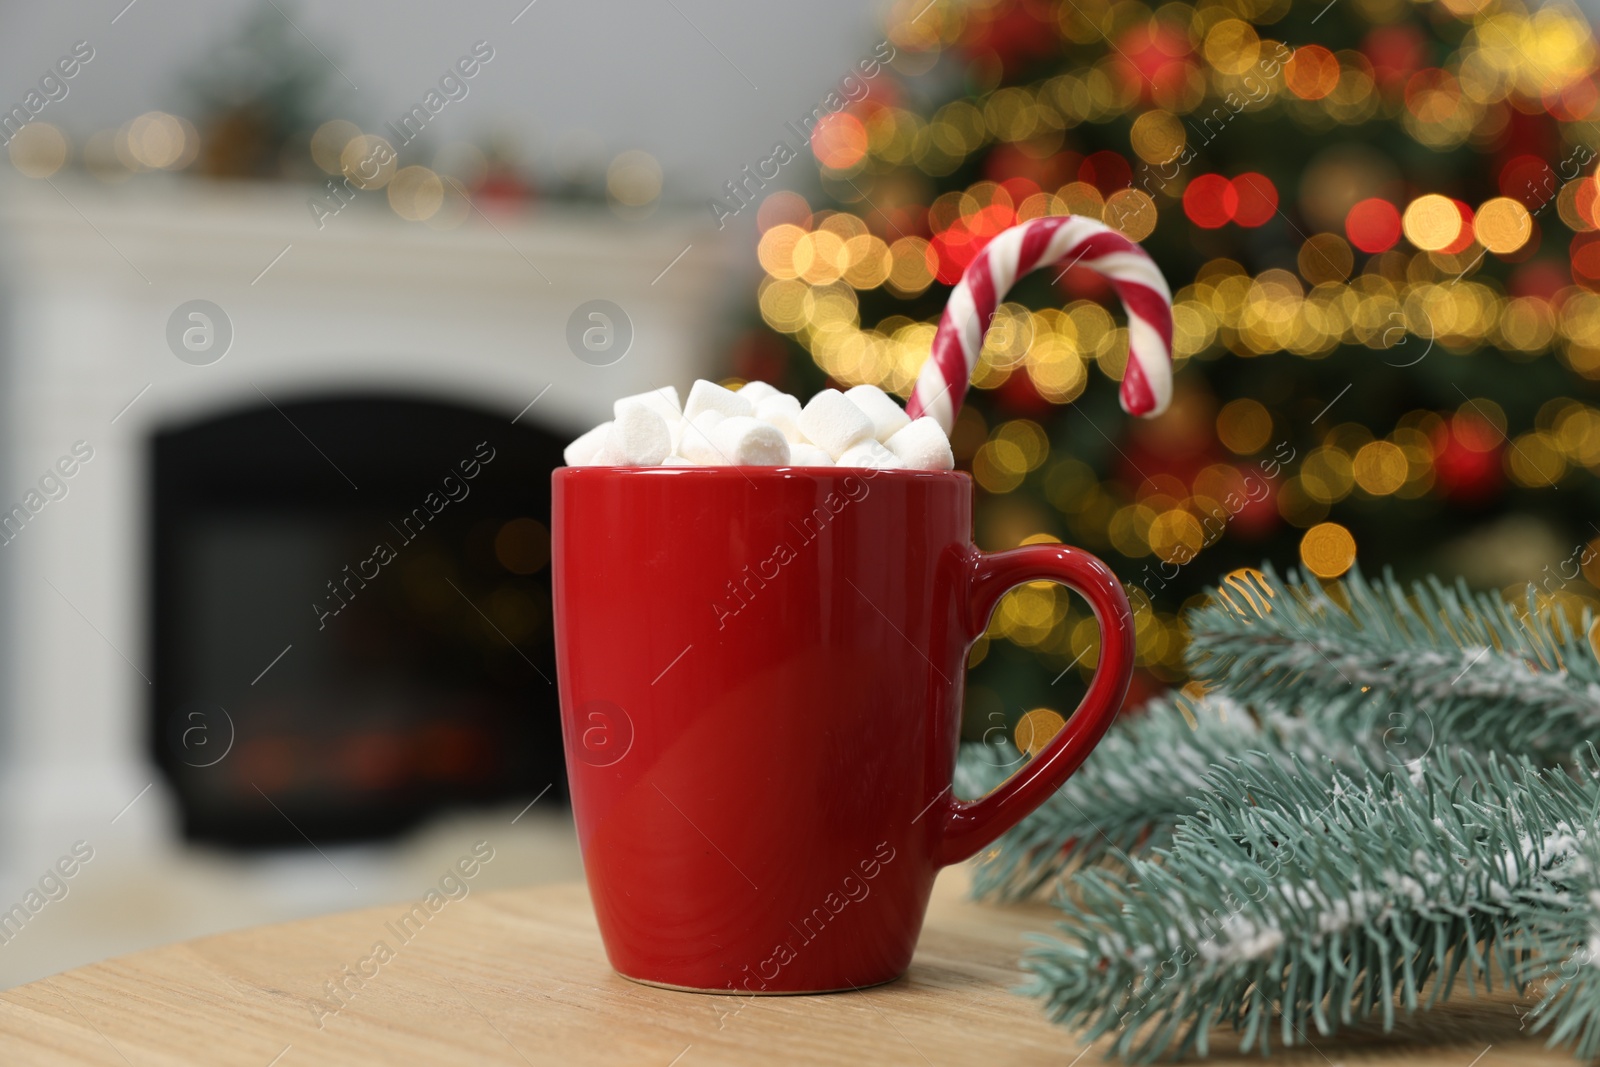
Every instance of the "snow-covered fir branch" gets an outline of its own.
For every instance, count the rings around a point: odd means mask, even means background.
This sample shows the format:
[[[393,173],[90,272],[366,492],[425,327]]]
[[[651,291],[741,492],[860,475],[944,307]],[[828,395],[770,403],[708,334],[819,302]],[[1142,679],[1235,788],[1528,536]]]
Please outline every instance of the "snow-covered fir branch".
[[[1342,717],[1355,712],[1364,731],[1387,731],[1399,724],[1415,738],[1424,733],[1487,749],[1525,753],[1541,762],[1563,762],[1600,733],[1600,662],[1588,639],[1589,618],[1576,625],[1565,614],[1543,610],[1531,586],[1525,612],[1498,596],[1449,587],[1435,579],[1406,586],[1387,576],[1373,583],[1356,573],[1329,589],[1290,573],[1286,582],[1268,569],[1257,580],[1249,598],[1225,588],[1187,620],[1191,631],[1189,661],[1195,676],[1244,703],[1267,699],[1313,716],[1330,709]]]
[[[1534,1032],[1548,1032],[1552,1044],[1570,1044],[1578,1058],[1591,1062],[1600,1058],[1600,831],[1584,836],[1572,883],[1564,893],[1553,894],[1543,900],[1521,942],[1526,955],[1523,974],[1532,981],[1543,981],[1543,997],[1523,1018]],[[1598,830],[1593,810],[1588,823],[1591,831]]]
[[[1215,694],[1181,705],[1182,698],[1161,698],[1120,719],[1066,785],[980,856],[974,868],[973,894],[1014,901],[1055,887],[1064,872],[1078,865],[1106,862],[1118,865],[1167,843],[1178,817],[1196,810],[1213,768],[1252,751],[1259,760],[1299,757],[1313,764],[1326,757],[1355,772],[1377,761],[1336,730],[1268,706],[1253,713],[1222,694]],[[967,746],[958,765],[956,793],[976,798],[996,786],[1014,771],[1025,757],[1009,744]]]
[[[1042,998],[1052,1019],[1086,1030],[1085,1040],[1115,1033],[1114,1053],[1141,1061],[1169,1052],[1207,1052],[1209,1030],[1220,1023],[1240,1030],[1245,1049],[1267,1051],[1274,1031],[1285,1046],[1373,1017],[1392,1028],[1397,1012],[1417,1012],[1456,992],[1541,976],[1524,962],[1531,930],[1541,930],[1538,956],[1552,969],[1590,941],[1592,927],[1577,935],[1548,932],[1551,909],[1581,890],[1593,869],[1587,858],[1600,791],[1589,772],[1539,771],[1527,762],[1437,754],[1411,773],[1353,775],[1298,759],[1240,760],[1211,774],[1200,810],[1179,818],[1170,847],[1133,860],[1125,876],[1100,868],[1079,872],[1059,901],[1064,914],[1058,939],[1045,939],[1024,958],[1031,993]],[[1598,992],[1591,976],[1587,986],[1570,982],[1548,1010],[1556,1036],[1570,1040],[1576,1028],[1591,1035]]]

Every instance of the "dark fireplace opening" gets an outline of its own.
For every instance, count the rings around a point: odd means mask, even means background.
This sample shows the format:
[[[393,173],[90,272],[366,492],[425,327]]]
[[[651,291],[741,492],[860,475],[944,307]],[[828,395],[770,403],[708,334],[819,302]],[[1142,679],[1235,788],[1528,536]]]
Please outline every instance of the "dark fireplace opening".
[[[557,437],[498,415],[444,403],[363,395],[261,405],[159,432],[153,441],[152,742],[156,760],[176,790],[186,837],[240,848],[389,836],[444,808],[543,796],[542,805],[565,801],[549,578],[549,475],[561,461]]]

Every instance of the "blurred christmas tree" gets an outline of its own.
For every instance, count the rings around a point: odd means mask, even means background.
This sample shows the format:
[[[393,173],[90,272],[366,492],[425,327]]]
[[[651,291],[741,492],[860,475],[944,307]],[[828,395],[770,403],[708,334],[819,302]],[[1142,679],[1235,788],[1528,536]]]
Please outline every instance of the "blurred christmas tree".
[[[1214,0],[1188,3],[902,0],[887,19],[888,70],[864,67],[809,134],[821,175],[811,198],[744,185],[727,209],[758,203],[761,317],[788,341],[752,339],[736,368],[745,377],[788,377],[792,388],[872,382],[905,396],[926,354],[950,285],[989,237],[1020,219],[1062,213],[1095,215],[1147,245],[1176,292],[1177,399],[1163,418],[1131,425],[1114,399],[1127,344],[1105,285],[1082,268],[1037,272],[1016,287],[995,322],[954,437],[958,462],[978,483],[978,543],[987,550],[1058,538],[1103,554],[1126,581],[1138,612],[1141,677],[1131,700],[1182,678],[1183,609],[1222,573],[1267,558],[1332,579],[1360,559],[1369,570],[1460,573],[1482,588],[1537,583],[1566,611],[1600,604],[1600,527],[1593,525],[1600,467],[1600,211],[1593,160],[1600,144],[1597,54],[1589,24],[1570,6],[1477,2]],[[1043,737],[1076,700],[1067,687],[1096,660],[1094,621],[1061,590],[1040,585],[1009,596],[974,655],[968,736],[1008,729]]]

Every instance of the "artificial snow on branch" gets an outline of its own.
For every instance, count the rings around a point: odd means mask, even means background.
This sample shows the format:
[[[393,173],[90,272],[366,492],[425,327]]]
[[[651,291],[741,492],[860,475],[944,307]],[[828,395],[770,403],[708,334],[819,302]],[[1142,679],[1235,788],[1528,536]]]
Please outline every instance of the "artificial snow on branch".
[[[1066,785],[980,857],[973,870],[973,894],[1005,900],[1021,899],[1055,886],[1062,874],[1074,866],[1104,862],[1125,863],[1128,858],[1166,844],[1178,817],[1194,811],[1212,767],[1254,750],[1262,760],[1296,754],[1309,761],[1330,755],[1352,769],[1362,766],[1358,749],[1344,738],[1326,732],[1316,724],[1269,707],[1256,716],[1223,695],[1209,695],[1185,707],[1175,698],[1156,700],[1118,722]],[[1000,784],[1024,758],[1007,743],[1000,746],[968,746],[958,767],[956,790],[964,796],[979,796]]]
[[[1530,587],[1525,612],[1497,595],[1476,593],[1432,579],[1405,587],[1389,576],[1371,583],[1356,572],[1332,587],[1301,580],[1294,572],[1282,583],[1270,568],[1253,574],[1248,596],[1226,586],[1190,617],[1189,666],[1196,678],[1244,703],[1265,699],[1315,717],[1329,711],[1360,716],[1356,728],[1368,732],[1402,728],[1489,750],[1521,752],[1540,762],[1564,762],[1600,733],[1600,663],[1588,637],[1588,622],[1576,627],[1567,615],[1542,608],[1536,587]]]
[[[1217,590],[1209,606],[1189,615],[1192,665],[1215,688],[1189,705],[1180,697],[1159,700],[1120,720],[1067,785],[981,857],[974,874],[975,894],[1015,900],[1054,886],[1075,865],[1115,862],[1166,843],[1175,819],[1191,810],[1207,770],[1250,749],[1264,760],[1327,757],[1349,773],[1415,765],[1437,751],[1522,754],[1542,765],[1562,762],[1600,732],[1600,667],[1583,628],[1532,609],[1522,616],[1501,600],[1429,582],[1405,587],[1390,577],[1371,583],[1358,575],[1332,588],[1281,581],[1268,569]],[[967,747],[956,784],[965,795],[981,795],[1002,781],[1024,757],[1007,745]]]
[[[1027,991],[1044,999],[1051,1018],[1085,1031],[1085,1041],[1114,1033],[1113,1053],[1142,1061],[1170,1052],[1208,1052],[1209,1029],[1220,1024],[1241,1030],[1244,1049],[1267,1051],[1274,1031],[1284,1046],[1375,1016],[1391,1029],[1398,1013],[1425,1010],[1457,991],[1552,976],[1593,938],[1593,904],[1578,925],[1551,924],[1551,916],[1593,883],[1586,851],[1600,794],[1591,771],[1539,770],[1527,762],[1442,755],[1426,760],[1421,772],[1351,775],[1300,760],[1239,760],[1212,773],[1199,811],[1179,818],[1170,847],[1133,861],[1126,878],[1099,870],[1082,871],[1058,901],[1064,913],[1059,939],[1044,938],[1022,961],[1033,977]],[[1554,992],[1545,1013],[1559,1038],[1581,1032],[1592,1047],[1597,988],[1591,971]]]

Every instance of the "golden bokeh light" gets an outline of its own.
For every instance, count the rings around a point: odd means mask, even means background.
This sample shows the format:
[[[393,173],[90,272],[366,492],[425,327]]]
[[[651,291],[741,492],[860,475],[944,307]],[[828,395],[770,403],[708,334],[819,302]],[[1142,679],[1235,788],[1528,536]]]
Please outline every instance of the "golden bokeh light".
[[[1354,480],[1366,492],[1375,496],[1385,496],[1395,493],[1405,484],[1410,467],[1405,452],[1396,444],[1386,441],[1373,441],[1364,445],[1356,452],[1352,464]]]
[[[333,119],[320,125],[310,138],[310,152],[314,163],[325,172],[331,175],[341,175],[344,169],[343,154],[350,142],[363,133],[356,124],[342,119]]]
[[[1218,592],[1223,606],[1239,618],[1264,617],[1272,611],[1271,601],[1277,594],[1263,571],[1245,566],[1230,572],[1224,577]]]
[[[30,178],[47,178],[56,173],[66,162],[68,145],[65,135],[56,127],[48,123],[35,121],[24,125],[11,139],[7,147],[11,163],[21,173]]]
[[[844,281],[859,290],[868,290],[878,287],[888,280],[893,266],[893,257],[887,244],[875,235],[863,233],[849,238],[845,243],[846,267],[843,274]]]
[[[637,149],[623,152],[613,159],[606,171],[606,187],[608,196],[618,204],[631,208],[641,208],[654,204],[661,194],[663,177],[660,165],[650,153]]]
[[[1348,495],[1354,485],[1354,481],[1351,458],[1342,450],[1336,447],[1326,446],[1312,450],[1302,462],[1298,479],[1307,495],[1312,499],[1323,504],[1336,503]]]
[[[758,260],[764,271],[773,278],[786,280],[798,277],[798,272],[794,264],[795,247],[807,231],[797,225],[784,223],[772,226],[763,233],[757,247]]]
[[[1229,18],[1216,23],[1205,36],[1203,50],[1206,59],[1214,69],[1225,74],[1239,75],[1248,72],[1257,62],[1260,52],[1260,40],[1253,26],[1238,19]]]
[[[1532,234],[1532,218],[1526,207],[1519,201],[1508,197],[1499,197],[1486,201],[1478,210],[1474,219],[1474,233],[1478,242],[1491,252],[1500,255],[1512,253],[1523,247]]]
[[[396,214],[410,221],[421,221],[432,217],[441,207],[444,197],[444,184],[438,175],[429,168],[414,165],[399,169],[387,186],[387,196],[389,204]]]
[[[898,239],[890,247],[893,263],[889,279],[889,286],[901,296],[917,296],[928,288],[934,280],[934,272],[928,261],[929,242],[920,237],[911,236]]]
[[[1346,573],[1355,562],[1356,546],[1354,538],[1344,526],[1333,522],[1323,522],[1308,529],[1301,539],[1299,552],[1303,565],[1319,578],[1330,579],[1336,578]]]
[[[1036,422],[1026,419],[1016,419],[1002,424],[994,430],[993,438],[998,441],[1005,441],[1015,445],[1022,457],[1022,464],[1025,471],[1035,470],[1048,458],[1050,450],[1049,440],[1043,428]]]
[[[1412,201],[1406,208],[1402,218],[1402,229],[1406,238],[1415,246],[1426,251],[1438,251],[1452,244],[1460,235],[1463,222],[1460,212],[1453,201],[1441,194],[1427,194]]]
[[[348,141],[340,155],[341,171],[352,184],[361,189],[381,188],[393,178],[398,168],[397,156],[391,143],[384,138],[372,135],[360,135]]]
[[[1165,165],[1180,155],[1187,143],[1185,127],[1179,119],[1168,111],[1158,109],[1145,112],[1136,118],[1130,130],[1130,143],[1139,158],[1152,165]]]
[[[1042,707],[1029,710],[1018,722],[1014,732],[1014,739],[1018,748],[1031,756],[1037,756],[1060,731],[1065,725],[1065,719],[1057,712],[1049,708]]]
[[[1341,70],[1339,59],[1325,47],[1313,44],[1297,48],[1283,68],[1284,85],[1293,93],[1302,99],[1310,101],[1321,100],[1333,94],[1340,84]]]
[[[150,111],[137,116],[129,125],[126,133],[128,152],[140,167],[151,169],[173,169],[194,157],[198,145],[191,145],[186,124],[173,115],[159,111]]]
[[[820,230],[801,236],[795,243],[793,254],[793,264],[797,275],[813,285],[826,285],[840,279],[848,262],[845,243],[837,234],[829,230]]]
[[[1150,546],[1155,555],[1164,561],[1182,564],[1188,562],[1205,544],[1205,533],[1199,520],[1188,511],[1180,508],[1172,508],[1161,513],[1152,521],[1148,535]]]
[[[1231,451],[1238,455],[1251,455],[1266,446],[1273,429],[1272,417],[1265,407],[1257,401],[1247,398],[1241,398],[1228,403],[1219,412],[1216,422],[1219,439]]]
[[[1073,182],[1061,187],[1056,195],[1064,202],[1069,214],[1097,219],[1101,218],[1104,205],[1104,200],[1097,187],[1085,182]]]
[[[1555,437],[1543,431],[1535,431],[1519,435],[1511,442],[1504,459],[1509,472],[1516,483],[1528,488],[1545,488],[1554,486],[1566,474],[1567,462]]]
[[[1354,265],[1353,253],[1349,244],[1339,235],[1332,233],[1321,233],[1308,238],[1301,247],[1297,257],[1297,266],[1302,276],[1313,285],[1341,282],[1349,277]]]
[[[1127,188],[1115,192],[1106,200],[1103,210],[1103,220],[1131,241],[1142,241],[1154,232],[1157,222],[1158,211],[1154,200],[1140,189]]]

